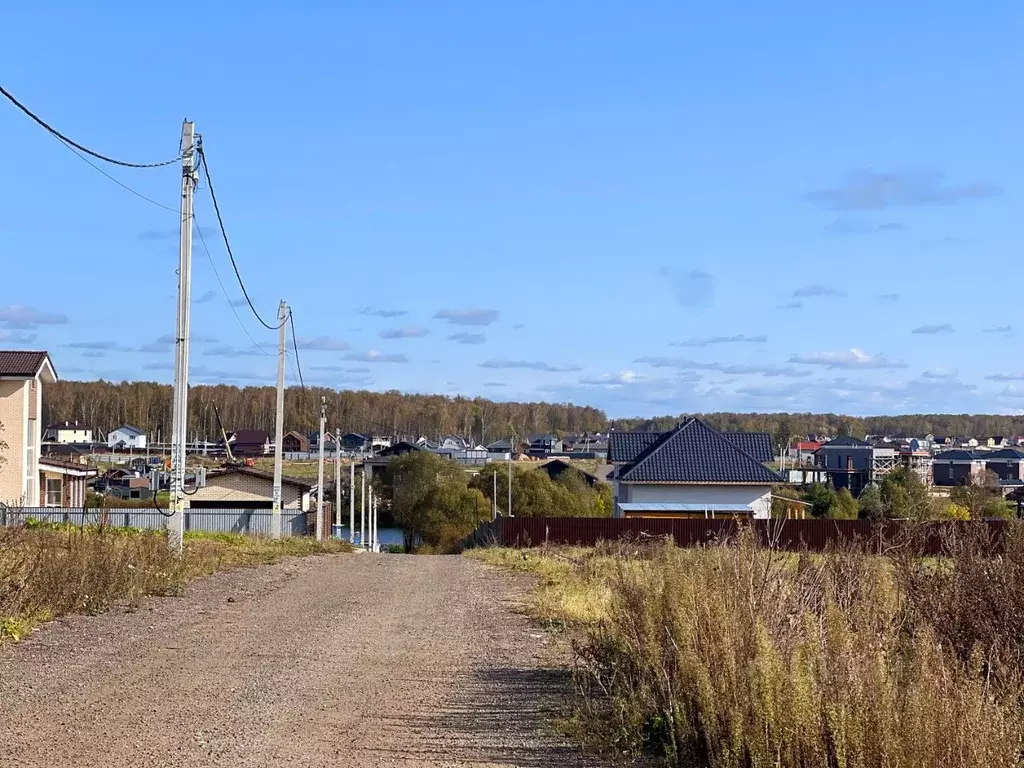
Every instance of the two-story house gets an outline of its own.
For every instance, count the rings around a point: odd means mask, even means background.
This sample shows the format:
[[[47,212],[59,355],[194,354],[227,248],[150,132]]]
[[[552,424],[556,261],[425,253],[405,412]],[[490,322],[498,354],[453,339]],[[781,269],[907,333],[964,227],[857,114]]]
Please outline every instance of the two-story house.
[[[144,450],[146,447],[146,434],[140,429],[134,426],[128,425],[124,425],[112,431],[107,435],[107,444],[109,448],[116,449],[129,449]]]
[[[1024,449],[1007,447],[984,454],[985,468],[998,476],[1002,484],[1007,485],[1021,484],[1024,480]]]
[[[941,487],[947,487],[970,484],[985,471],[985,461],[982,455],[974,451],[963,449],[953,449],[936,453],[931,464],[933,485]]]
[[[0,351],[0,439],[7,447],[0,452],[0,503],[38,506],[40,502],[39,475],[39,449],[42,438],[42,431],[39,418],[42,408],[43,385],[57,382],[57,375],[47,352]]]
[[[544,434],[531,435],[529,438],[529,447],[528,451],[529,455],[534,457],[545,456],[555,453],[561,453],[563,449],[562,441],[555,434],[546,433]]]
[[[829,482],[837,489],[848,488],[853,495],[857,496],[872,481],[874,461],[874,449],[870,443],[850,436],[836,438],[822,445],[815,454],[816,465],[824,469]]]
[[[64,444],[78,444],[91,443],[93,439],[93,431],[81,424],[77,421],[65,421],[47,426],[43,434],[43,441]]]

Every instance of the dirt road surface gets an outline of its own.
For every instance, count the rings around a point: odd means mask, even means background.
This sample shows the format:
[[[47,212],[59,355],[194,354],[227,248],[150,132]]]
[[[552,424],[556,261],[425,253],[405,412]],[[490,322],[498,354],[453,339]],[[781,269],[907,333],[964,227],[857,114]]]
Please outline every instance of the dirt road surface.
[[[54,622],[19,645],[0,651],[0,763],[20,766],[148,766],[587,766],[596,764],[556,737],[546,724],[568,685],[564,673],[552,668],[546,637],[514,610],[525,589],[519,578],[464,558],[381,555],[342,555],[290,561],[279,565],[214,576],[194,584],[184,598],[148,599],[137,613],[115,612]]]

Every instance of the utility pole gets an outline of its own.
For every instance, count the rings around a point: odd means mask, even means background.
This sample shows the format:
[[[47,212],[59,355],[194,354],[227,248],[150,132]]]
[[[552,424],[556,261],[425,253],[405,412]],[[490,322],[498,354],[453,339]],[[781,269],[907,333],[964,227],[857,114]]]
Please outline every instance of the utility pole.
[[[511,447],[509,454],[508,475],[508,501],[507,516],[512,518],[512,491],[513,469],[513,455],[515,444],[514,434],[511,440],[510,439]]]
[[[276,413],[273,494],[271,524],[271,537],[275,539],[281,538],[282,471],[282,456],[284,405],[284,389],[286,358],[286,322],[288,309],[286,301],[282,300],[279,306],[279,336]]]
[[[497,519],[497,473],[496,468],[492,475],[493,488],[492,489],[492,520]]]
[[[375,553],[378,551],[378,499],[371,491],[372,507],[372,527],[373,531],[371,539],[371,551]]]
[[[360,515],[360,545],[364,550],[366,546],[366,509],[367,505],[366,500],[367,487],[366,480],[366,465],[364,461],[361,477]]]
[[[188,373],[189,357],[192,236],[194,217],[193,196],[198,177],[194,162],[196,140],[201,138],[194,133],[194,123],[186,120],[182,126],[181,144],[182,164],[177,305],[175,343],[175,364],[173,396],[170,495],[170,515],[165,519],[169,546],[174,553],[182,550],[184,527],[184,511],[187,501],[184,491],[188,418]]]
[[[342,497],[341,488],[341,452],[339,435],[335,435],[335,481],[336,487],[334,525],[339,529],[341,525],[341,501]]]
[[[355,461],[353,459],[350,465],[350,511],[349,526],[350,530],[349,539],[350,544],[354,544],[355,502]]]
[[[320,414],[318,447],[319,451],[318,462],[318,487],[316,511],[316,539],[321,542],[323,538],[323,496],[325,445],[324,434],[326,427],[326,397],[322,395]]]

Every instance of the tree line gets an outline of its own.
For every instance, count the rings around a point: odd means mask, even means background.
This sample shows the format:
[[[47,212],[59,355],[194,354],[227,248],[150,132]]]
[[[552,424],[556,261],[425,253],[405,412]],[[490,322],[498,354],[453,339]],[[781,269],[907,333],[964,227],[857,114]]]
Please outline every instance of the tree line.
[[[320,397],[325,397],[328,405],[328,427],[331,431],[437,437],[446,434],[464,435],[482,443],[513,436],[522,441],[531,433],[552,432],[566,433],[597,432],[607,428],[608,418],[601,409],[564,403],[530,402],[496,402],[488,399],[402,393],[396,390],[382,392],[290,387],[285,390],[284,430],[305,432],[319,430]],[[127,423],[142,429],[152,440],[169,438],[172,404],[172,386],[152,382],[61,381],[44,388],[42,419],[47,424],[74,419],[103,434]],[[273,434],[276,409],[276,390],[269,386],[196,385],[189,389],[189,439],[217,439],[218,435],[215,406],[226,430],[257,429]]]
[[[898,416],[853,417],[835,413],[740,413],[722,412],[641,418],[609,419],[602,409],[568,403],[532,402],[497,402],[484,398],[366,391],[289,387],[285,394],[285,430],[312,431],[318,429],[320,396],[328,398],[328,428],[345,432],[380,432],[405,436],[459,434],[483,443],[511,436],[521,440],[533,433],[552,432],[559,434],[621,430],[666,431],[690,415],[699,415],[718,430],[769,432],[778,446],[809,434],[864,436],[868,434],[1007,436],[1024,434],[1024,415],[915,414]],[[152,437],[168,438],[172,395],[170,386],[153,382],[62,381],[46,387],[43,400],[43,419],[48,423],[76,419],[103,433],[125,424],[135,425]],[[214,406],[219,410],[225,429],[258,429],[273,433],[276,403],[275,388],[267,386],[198,385],[190,388],[190,438],[215,439],[218,435]]]

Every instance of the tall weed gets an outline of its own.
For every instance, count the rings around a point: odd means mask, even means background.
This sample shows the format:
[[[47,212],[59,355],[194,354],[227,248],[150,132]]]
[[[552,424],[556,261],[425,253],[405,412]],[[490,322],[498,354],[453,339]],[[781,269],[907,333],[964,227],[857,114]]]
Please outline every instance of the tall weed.
[[[905,563],[851,549],[818,556],[782,553],[761,546],[746,532],[736,542],[700,549],[679,549],[669,544],[615,556],[605,618],[591,627],[576,646],[582,732],[600,746],[627,755],[657,752],[676,765],[716,768],[845,768],[1021,766],[1022,711],[1019,684],[1021,634],[1015,635],[1019,594],[982,613],[970,585],[988,584],[981,597],[999,602],[998,589],[1009,589],[1018,553],[986,558],[980,545],[955,551],[948,564],[924,563],[915,570]],[[959,603],[941,606],[942,590],[952,588]]]

